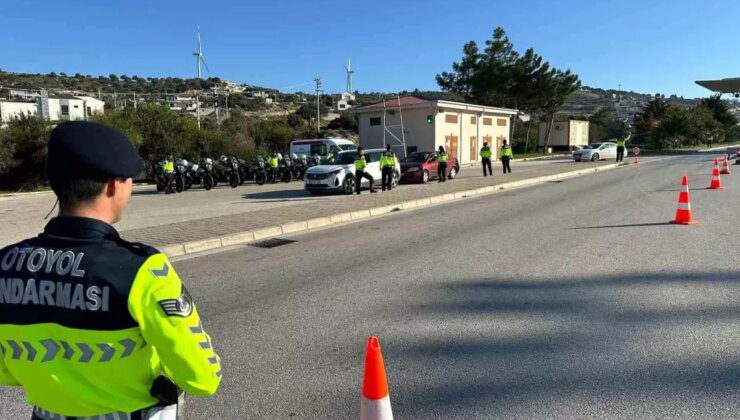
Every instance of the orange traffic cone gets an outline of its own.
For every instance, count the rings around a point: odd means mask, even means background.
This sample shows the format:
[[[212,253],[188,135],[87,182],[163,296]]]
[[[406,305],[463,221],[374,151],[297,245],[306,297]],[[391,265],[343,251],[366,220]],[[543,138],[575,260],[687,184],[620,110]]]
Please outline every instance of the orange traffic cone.
[[[684,175],[682,181],[682,188],[679,195],[677,211],[676,212],[675,220],[669,222],[673,224],[679,224],[686,225],[695,224],[698,222],[693,219],[690,204],[690,197],[689,192],[687,175]]]
[[[377,337],[372,336],[368,338],[366,350],[364,375],[363,380],[360,420],[392,420],[393,418],[386,376],[383,359],[379,342]]]
[[[720,170],[720,174],[727,174],[727,175],[731,174],[731,172],[729,166],[729,162],[727,157],[725,157],[723,161],[723,167],[721,171]]]
[[[722,185],[721,184],[719,168],[718,159],[715,159],[714,163],[714,167],[712,175],[712,179],[710,185],[707,189],[723,189]]]

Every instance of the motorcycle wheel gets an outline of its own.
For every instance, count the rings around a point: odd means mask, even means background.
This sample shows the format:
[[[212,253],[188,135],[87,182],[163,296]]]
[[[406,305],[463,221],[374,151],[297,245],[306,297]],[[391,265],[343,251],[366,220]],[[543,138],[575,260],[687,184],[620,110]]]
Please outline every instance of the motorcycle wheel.
[[[291,173],[288,171],[287,171],[283,173],[282,181],[286,183],[288,183],[291,181],[292,177]]]
[[[260,173],[255,176],[255,182],[259,185],[263,185],[266,181],[266,176],[264,173]]]
[[[185,185],[183,178],[184,177],[179,176],[175,178],[175,191],[178,193],[180,193],[184,191]]]
[[[185,190],[189,190],[192,186],[192,182],[190,178],[188,177],[185,178],[185,183],[184,188]]]
[[[229,181],[229,185],[233,188],[235,188],[239,186],[240,184],[239,174],[232,174],[230,177]]]
[[[213,179],[211,175],[207,174],[203,176],[203,179],[202,183],[205,190],[208,191],[212,189],[214,185]]]
[[[164,192],[165,190],[165,186],[162,184],[158,182],[156,185],[156,190],[159,192]]]

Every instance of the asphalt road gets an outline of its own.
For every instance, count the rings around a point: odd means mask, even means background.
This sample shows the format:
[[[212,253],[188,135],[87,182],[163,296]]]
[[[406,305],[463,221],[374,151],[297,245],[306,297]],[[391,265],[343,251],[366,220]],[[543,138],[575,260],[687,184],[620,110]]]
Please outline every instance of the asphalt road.
[[[189,418],[356,418],[359,410],[364,344],[368,335],[377,334],[383,347],[393,408],[397,418],[739,418],[740,406],[740,273],[737,256],[740,240],[735,230],[740,202],[740,173],[723,179],[727,190],[707,191],[711,168],[708,155],[673,158],[464,201],[290,237],[295,242],[267,250],[253,246],[177,261],[175,267],[187,283],[224,365],[225,378],[216,397],[188,399]],[[682,173],[689,175],[696,226],[671,226]],[[16,418],[23,410],[19,391],[0,391],[3,418]]]

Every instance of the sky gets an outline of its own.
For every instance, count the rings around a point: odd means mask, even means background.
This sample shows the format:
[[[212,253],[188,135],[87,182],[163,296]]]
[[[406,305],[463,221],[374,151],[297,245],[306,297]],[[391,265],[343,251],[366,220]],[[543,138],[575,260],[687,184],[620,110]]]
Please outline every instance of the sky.
[[[740,54],[737,49],[740,0],[691,1],[687,0],[556,1],[524,0],[397,0],[393,1],[247,0],[176,1],[162,0],[84,0],[0,0],[0,70],[16,72],[106,75],[111,73],[155,77],[196,77],[196,25],[201,27],[204,57],[211,72],[203,75],[290,91],[312,91],[314,77],[321,76],[325,92],[343,92],[345,85],[344,67],[349,57],[355,70],[354,89],[362,91],[438,90],[434,75],[450,69],[451,63],[461,58],[463,44],[472,39],[483,45],[497,25],[504,28],[518,52],[531,47],[557,68],[570,69],[579,75],[584,85],[649,93],[675,94],[687,97],[707,96],[710,92],[693,83],[698,80],[740,76]]]

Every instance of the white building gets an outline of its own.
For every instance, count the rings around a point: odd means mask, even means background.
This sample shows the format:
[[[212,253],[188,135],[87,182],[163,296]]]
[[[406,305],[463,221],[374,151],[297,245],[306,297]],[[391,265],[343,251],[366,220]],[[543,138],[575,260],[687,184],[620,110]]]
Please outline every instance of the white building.
[[[461,164],[479,161],[479,151],[484,141],[488,143],[494,153],[493,160],[498,158],[503,141],[510,139],[511,118],[517,116],[517,110],[440,100],[427,100],[412,96],[407,96],[378,103],[352,109],[353,114],[357,115],[360,140],[360,145],[366,148],[381,148],[390,143],[399,156],[418,151],[433,151],[444,145],[448,154],[455,155]],[[406,151],[400,151],[401,121],[406,145]]]
[[[345,111],[353,107],[348,103],[355,100],[355,94],[345,92],[340,95],[340,99],[335,103],[335,111]]]
[[[6,125],[11,118],[20,116],[22,114],[33,115],[48,121],[86,120],[94,115],[104,113],[104,102],[95,98],[87,96],[55,95],[49,96],[43,93],[34,101],[0,101],[0,125]]]
[[[36,116],[38,111],[38,106],[36,102],[20,102],[0,100],[0,126],[4,126],[13,118],[18,117],[21,115],[31,115]]]
[[[584,120],[578,120],[572,119],[570,120],[553,122],[550,135],[550,139],[547,147],[551,147],[555,150],[573,150],[577,146],[584,146],[589,144],[589,122]],[[538,148],[544,148],[547,126],[547,122],[540,122],[539,129]]]

